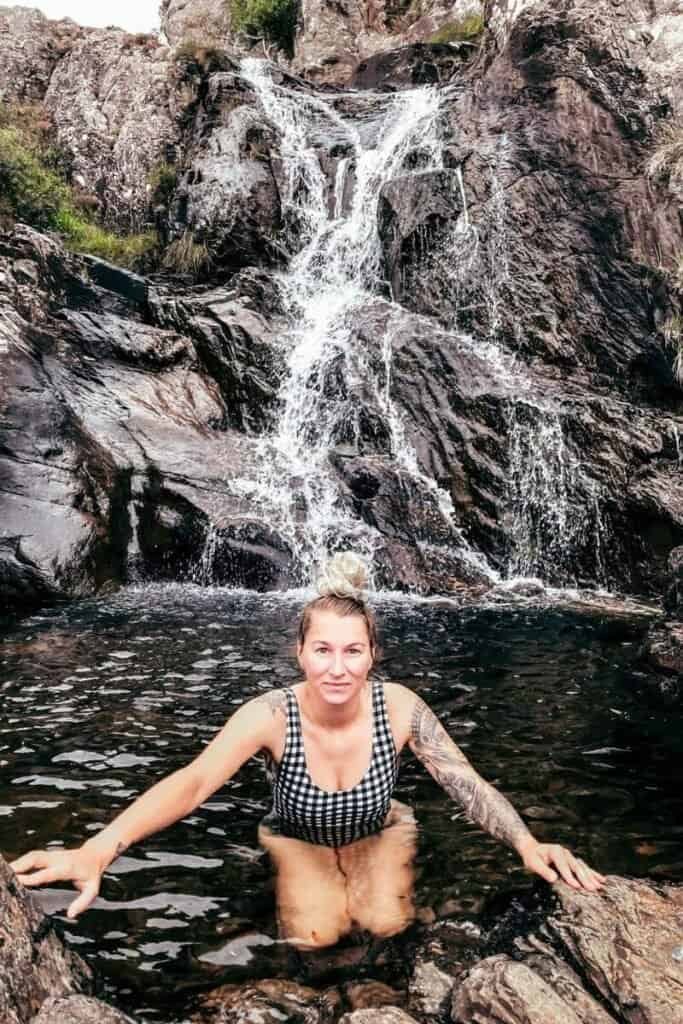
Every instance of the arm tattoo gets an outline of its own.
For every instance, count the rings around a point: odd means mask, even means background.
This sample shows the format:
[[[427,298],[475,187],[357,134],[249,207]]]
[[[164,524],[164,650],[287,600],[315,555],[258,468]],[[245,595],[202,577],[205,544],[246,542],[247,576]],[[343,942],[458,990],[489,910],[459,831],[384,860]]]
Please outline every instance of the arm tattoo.
[[[281,689],[269,691],[258,697],[257,700],[266,703],[270,709],[274,718],[279,710],[286,715],[286,707],[287,701],[285,692]]]
[[[478,825],[498,839],[515,848],[522,839],[531,835],[520,817],[505,797],[478,774],[463,753],[450,737],[435,715],[422,699],[417,697],[411,721],[411,746],[415,754],[452,799],[461,804],[468,819]]]

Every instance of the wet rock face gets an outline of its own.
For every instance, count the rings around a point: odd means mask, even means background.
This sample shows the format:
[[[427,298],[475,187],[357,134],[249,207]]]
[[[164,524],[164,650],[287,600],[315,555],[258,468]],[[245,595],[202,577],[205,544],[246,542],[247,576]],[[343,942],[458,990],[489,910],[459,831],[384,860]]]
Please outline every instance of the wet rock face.
[[[278,185],[272,159],[277,153],[277,135],[256,105],[254,94],[237,74],[237,63],[228,60],[231,69],[211,74],[206,83],[191,132],[185,158],[187,169],[180,179],[169,214],[168,234],[172,241],[190,230],[195,241],[206,245],[211,250],[211,269],[214,277],[226,270],[231,273],[248,266],[273,265],[282,262],[282,252],[277,240],[282,224]]]
[[[49,86],[50,78],[57,64],[81,39],[86,38],[92,31],[77,24],[67,17],[58,21],[46,18],[39,9],[20,6],[1,6],[0,11],[0,102],[33,102],[42,100]]]
[[[453,991],[452,1020],[457,1024],[490,1024],[503,1020],[510,1024],[674,1024],[680,1019],[680,987],[683,976],[683,954],[681,950],[680,917],[683,906],[683,886],[656,886],[642,881],[611,877],[602,894],[578,893],[561,883],[554,886],[551,894],[555,903],[530,932],[506,940],[511,953],[499,953],[481,960],[469,970]],[[504,928],[504,921],[497,924],[498,931]]]
[[[210,522],[221,522],[223,533],[214,539],[219,575],[229,579],[243,577],[253,587],[273,586],[289,560],[280,540],[250,516],[248,502],[229,493],[224,482],[250,462],[248,435],[228,432],[229,421],[250,425],[247,409],[264,409],[268,353],[267,334],[254,307],[216,293],[197,316],[183,312],[186,334],[175,328],[170,302],[165,316],[168,327],[149,324],[157,296],[143,302],[137,279],[122,272],[106,276],[107,290],[90,277],[103,279],[101,265],[67,256],[57,244],[23,226],[13,233],[0,239],[0,307],[4,313],[0,330],[0,476],[3,488],[3,541],[0,551],[3,607],[26,607],[51,597],[91,593],[104,584],[119,583],[138,574],[185,579],[198,571]],[[51,508],[49,520],[41,525],[46,501]],[[247,361],[236,373],[241,351]]]

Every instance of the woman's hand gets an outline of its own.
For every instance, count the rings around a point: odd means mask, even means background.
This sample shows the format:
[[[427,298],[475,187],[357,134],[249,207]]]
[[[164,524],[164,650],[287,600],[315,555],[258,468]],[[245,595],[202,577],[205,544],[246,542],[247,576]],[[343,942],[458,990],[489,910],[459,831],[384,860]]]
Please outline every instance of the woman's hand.
[[[28,887],[36,886],[57,881],[71,881],[81,894],[68,906],[67,917],[73,920],[93,903],[99,892],[101,876],[107,865],[102,856],[94,851],[83,847],[71,850],[32,851],[17,859],[9,865],[15,873],[19,882]]]
[[[599,891],[606,881],[605,877],[592,869],[582,860],[576,857],[567,849],[557,844],[540,843],[533,839],[518,849],[527,869],[536,873],[551,883],[561,879],[574,889],[584,889],[588,891]]]

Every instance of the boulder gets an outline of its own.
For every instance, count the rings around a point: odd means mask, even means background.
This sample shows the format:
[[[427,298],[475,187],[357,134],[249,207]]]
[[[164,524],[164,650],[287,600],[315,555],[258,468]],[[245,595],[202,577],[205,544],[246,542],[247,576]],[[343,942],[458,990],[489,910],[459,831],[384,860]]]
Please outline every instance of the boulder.
[[[229,8],[222,0],[161,0],[160,9],[161,30],[170,45],[174,46],[184,42],[202,45],[226,45],[231,42]]]
[[[92,980],[91,971],[78,956],[65,948],[32,896],[17,883],[11,870],[0,855],[0,1018],[4,1024],[28,1024],[38,1012],[48,997],[68,997],[90,991]]]
[[[384,1006],[379,1008],[373,1008],[359,1009],[343,1015],[340,1019],[339,1024],[417,1024],[415,1018],[396,1006]]]
[[[683,886],[664,885],[610,876],[602,893],[579,892],[557,882],[543,909],[525,930],[517,921],[507,933],[505,915],[499,918],[492,933],[508,951],[498,952],[476,963],[464,975],[454,991],[452,1014],[453,1024],[655,1024],[673,1024],[680,1020],[680,991],[683,978],[683,952],[680,925],[683,902]]]
[[[434,962],[421,960],[416,963],[409,985],[409,997],[408,1006],[410,1010],[418,1015],[430,1018],[443,1016],[450,1005],[450,999],[455,980],[452,976],[439,969]]]
[[[245,985],[222,985],[196,1000],[190,1019],[195,1024],[245,1024],[256,1021],[260,1024],[279,1024],[284,1020],[295,1020],[301,1024],[321,1024],[320,996],[316,990],[285,979],[259,980]]]
[[[132,1018],[113,1007],[107,1005],[98,999],[81,995],[73,995],[62,997],[50,997],[46,999],[36,1017],[31,1020],[30,1024],[135,1024]]]

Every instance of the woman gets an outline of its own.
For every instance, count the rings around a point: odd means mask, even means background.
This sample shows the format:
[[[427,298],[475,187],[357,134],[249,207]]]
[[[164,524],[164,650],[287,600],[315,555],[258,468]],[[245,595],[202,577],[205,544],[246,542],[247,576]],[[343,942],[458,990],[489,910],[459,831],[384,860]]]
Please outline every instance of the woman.
[[[319,588],[321,595],[304,608],[299,625],[297,655],[304,679],[287,690],[273,690],[242,705],[195,761],[152,786],[107,827],[76,850],[31,851],[11,864],[20,882],[29,886],[70,879],[81,894],[68,907],[67,916],[74,919],[96,899],[102,874],[113,860],[134,843],[189,815],[256,753],[265,752],[274,788],[273,809],[260,827],[259,838],[276,866],[278,915],[282,935],[300,947],[327,947],[356,925],[382,936],[400,931],[412,918],[412,856],[415,844],[415,826],[410,809],[392,800],[400,751],[407,744],[452,799],[462,806],[468,818],[517,851],[527,869],[554,883],[559,876],[572,888],[598,891],[606,879],[560,845],[538,843],[506,798],[481,778],[421,698],[402,685],[368,680],[377,655],[376,622],[362,595],[366,569],[356,557],[346,552],[331,559]]]

